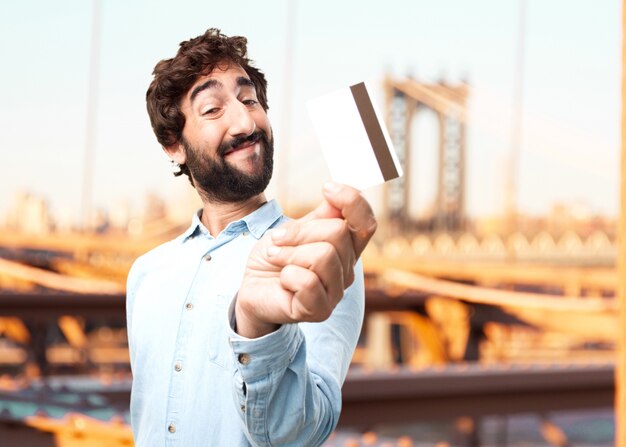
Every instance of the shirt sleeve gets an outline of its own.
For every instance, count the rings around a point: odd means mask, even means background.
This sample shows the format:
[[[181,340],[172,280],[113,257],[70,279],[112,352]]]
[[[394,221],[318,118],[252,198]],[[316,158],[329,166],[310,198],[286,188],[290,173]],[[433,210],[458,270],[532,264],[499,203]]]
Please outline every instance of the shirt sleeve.
[[[362,326],[364,311],[364,290],[362,266],[360,260],[355,267],[355,282],[346,290],[343,298],[326,321],[318,323],[285,324],[274,332],[256,339],[247,339],[235,333],[231,325],[230,342],[234,356],[233,385],[233,398],[249,441],[253,446],[320,446],[336,428],[341,409],[341,390]],[[230,315],[234,313],[232,304]]]

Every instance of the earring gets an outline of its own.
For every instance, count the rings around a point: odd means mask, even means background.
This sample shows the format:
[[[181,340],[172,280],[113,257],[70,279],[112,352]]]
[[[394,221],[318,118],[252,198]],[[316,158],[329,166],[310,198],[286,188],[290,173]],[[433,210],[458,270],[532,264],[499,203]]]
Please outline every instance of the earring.
[[[172,172],[172,173],[176,174],[180,172],[181,170],[180,165],[176,162],[174,160],[170,160],[170,168]]]

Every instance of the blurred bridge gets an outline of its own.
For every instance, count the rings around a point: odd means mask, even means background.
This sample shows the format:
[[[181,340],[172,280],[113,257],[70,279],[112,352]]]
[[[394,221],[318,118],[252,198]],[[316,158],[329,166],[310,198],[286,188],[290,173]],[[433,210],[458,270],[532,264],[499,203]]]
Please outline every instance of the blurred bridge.
[[[417,222],[420,227],[435,231],[447,232],[462,230],[465,226],[465,188],[466,172],[465,163],[466,141],[466,104],[469,88],[465,81],[455,86],[444,82],[434,83],[423,83],[411,78],[401,80],[386,76],[383,85],[385,91],[387,118],[387,126],[404,173],[404,176],[385,185],[385,210],[383,214],[397,230],[405,230],[410,227],[411,219],[408,213],[409,205],[414,188],[411,166],[412,140],[412,126],[415,116],[420,110],[429,109],[437,115],[439,138],[437,152],[438,167],[434,215],[423,222]]]
[[[570,232],[557,239],[546,233],[527,238],[520,234],[479,238],[469,233],[393,237],[383,245],[371,244],[363,255],[366,277],[366,318],[362,340],[356,351],[345,386],[341,429],[370,430],[383,423],[464,417],[479,419],[485,415],[611,407],[613,396],[613,356],[618,325],[614,295],[617,279],[613,263],[616,245],[607,235],[598,231],[584,238]],[[127,384],[110,388],[98,382],[91,392],[67,389],[76,405],[61,408],[45,394],[35,398],[24,387],[0,395],[0,435],[18,436],[25,447],[29,435],[41,441],[43,435],[70,443],[78,439],[94,438],[93,445],[128,445],[132,440],[122,408],[128,403],[128,357],[125,328],[124,277],[134,257],[181,230],[171,226],[161,237],[141,238],[94,236],[48,236],[39,238],[5,234],[0,236],[0,369],[22,378],[25,385],[43,375],[51,378],[59,374],[98,374]],[[29,399],[34,405],[30,414],[14,413],[13,399]],[[557,434],[559,429],[546,419],[544,425]],[[84,405],[89,402],[101,402],[103,407]]]
[[[394,237],[381,246],[371,244],[363,255],[369,295],[391,298],[405,291],[413,291],[421,296],[420,304],[406,309],[425,319],[421,329],[413,333],[434,340],[427,343],[433,353],[436,345],[456,346],[457,355],[444,357],[459,359],[458,346],[465,344],[472,331],[466,323],[456,336],[447,335],[447,340],[441,338],[446,325],[435,321],[437,312],[458,316],[459,321],[467,320],[470,314],[476,317],[478,308],[497,308],[503,311],[510,327],[512,320],[521,327],[533,326],[544,330],[565,331],[571,336],[591,336],[596,343],[612,342],[615,328],[615,307],[612,300],[617,282],[615,270],[612,266],[616,250],[614,242],[603,232],[595,232],[584,239],[569,231],[557,239],[546,233],[541,233],[530,239],[516,232],[507,238],[489,236],[481,240],[467,232],[455,238],[446,233],[433,236],[419,235],[412,239]],[[112,236],[61,236],[29,237],[4,233],[0,237],[4,259],[0,256],[0,287],[26,293],[37,294],[39,290],[48,290],[47,294],[66,292],[95,295],[123,293],[126,273],[133,259],[181,229],[169,226],[158,236],[135,238]],[[0,320],[0,331],[18,334],[17,323]],[[482,322],[478,331],[501,331],[501,327]],[[65,333],[80,325],[66,321],[61,327]],[[388,300],[392,309],[398,301]],[[428,332],[439,335],[426,337]],[[22,340],[28,336],[17,336]]]

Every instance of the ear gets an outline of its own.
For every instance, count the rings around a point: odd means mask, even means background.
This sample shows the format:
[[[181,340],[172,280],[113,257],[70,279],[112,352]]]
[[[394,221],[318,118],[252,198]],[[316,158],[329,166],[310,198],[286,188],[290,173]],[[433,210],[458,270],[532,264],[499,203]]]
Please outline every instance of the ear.
[[[186,163],[186,155],[184,147],[182,143],[177,142],[169,146],[163,146],[163,149],[170,159],[177,163],[181,165]]]

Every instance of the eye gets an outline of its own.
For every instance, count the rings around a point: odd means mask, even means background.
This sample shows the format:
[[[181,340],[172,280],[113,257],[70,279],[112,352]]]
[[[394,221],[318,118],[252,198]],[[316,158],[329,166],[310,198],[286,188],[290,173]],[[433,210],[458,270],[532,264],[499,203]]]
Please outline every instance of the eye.
[[[203,112],[202,111],[202,115],[210,115],[218,113],[220,109],[216,107],[208,109]]]
[[[258,104],[258,101],[254,99],[246,99],[242,101],[243,104],[250,107],[254,106]]]

